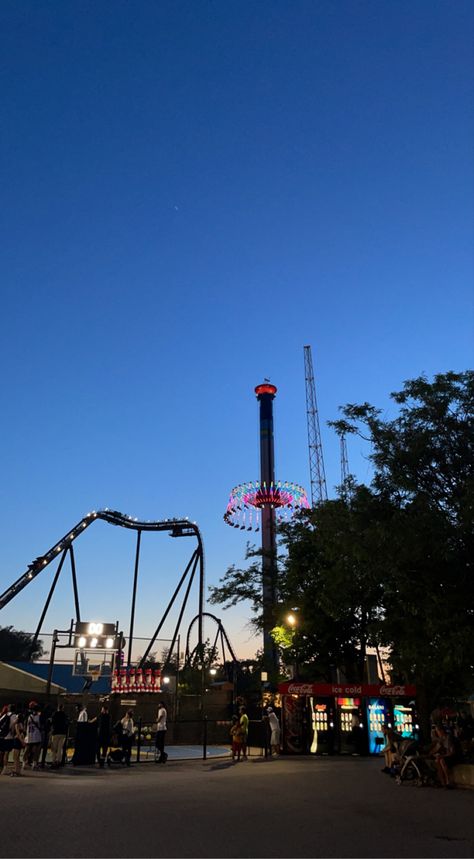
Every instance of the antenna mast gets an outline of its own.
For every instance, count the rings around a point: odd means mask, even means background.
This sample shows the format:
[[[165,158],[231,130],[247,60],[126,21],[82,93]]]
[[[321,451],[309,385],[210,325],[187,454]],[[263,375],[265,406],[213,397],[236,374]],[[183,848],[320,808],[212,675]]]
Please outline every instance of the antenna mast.
[[[341,466],[341,485],[344,486],[349,476],[349,471],[348,458],[346,437],[343,433],[340,437],[340,444]]]
[[[327,491],[318,413],[316,395],[316,391],[311,351],[311,346],[304,346],[306,394],[307,423],[311,488],[311,499],[312,507],[321,502],[327,500]]]

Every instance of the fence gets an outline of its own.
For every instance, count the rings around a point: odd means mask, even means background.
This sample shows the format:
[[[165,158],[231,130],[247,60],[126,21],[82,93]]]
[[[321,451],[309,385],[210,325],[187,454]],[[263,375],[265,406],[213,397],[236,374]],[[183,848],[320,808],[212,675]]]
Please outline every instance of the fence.
[[[166,747],[173,750],[172,759],[206,759],[211,756],[231,757],[230,720],[211,720],[205,717],[201,720],[189,720],[170,723],[166,735]],[[134,763],[154,762],[156,756],[155,743],[156,727],[145,723],[140,719],[136,723],[136,731],[131,760]],[[247,752],[249,756],[267,756],[269,752],[268,735],[268,726],[261,720],[249,720]],[[65,748],[64,763],[74,763],[73,759],[76,746],[76,722],[70,726]],[[88,761],[91,765],[95,756],[94,741],[92,735]],[[46,741],[43,751],[43,763],[48,762],[49,757]],[[110,745],[117,746],[118,742]]]

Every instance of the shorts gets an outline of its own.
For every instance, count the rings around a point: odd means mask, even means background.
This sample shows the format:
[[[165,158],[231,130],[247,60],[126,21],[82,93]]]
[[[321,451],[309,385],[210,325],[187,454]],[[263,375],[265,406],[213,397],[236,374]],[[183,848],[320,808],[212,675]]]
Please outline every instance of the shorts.
[[[16,738],[11,741],[12,743],[12,748],[15,750],[21,750],[23,747],[23,743],[17,738]]]
[[[8,752],[12,750],[14,747],[13,743],[15,743],[13,739],[2,738],[1,740],[0,738],[0,751],[4,752]]]

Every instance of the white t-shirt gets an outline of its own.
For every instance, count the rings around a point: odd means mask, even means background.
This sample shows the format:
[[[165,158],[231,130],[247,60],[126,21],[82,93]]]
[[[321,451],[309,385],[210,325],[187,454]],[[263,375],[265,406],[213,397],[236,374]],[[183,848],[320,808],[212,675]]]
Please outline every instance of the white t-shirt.
[[[167,727],[167,712],[164,707],[160,707],[158,711],[157,720],[157,731],[166,731]]]
[[[27,744],[33,744],[42,742],[42,737],[40,725],[40,718],[38,714],[30,714],[28,718],[27,725],[27,732],[25,740]]]
[[[88,722],[88,714],[86,709],[84,708],[79,713],[77,721],[80,722]]]
[[[268,715],[269,724],[272,732],[272,733],[280,730],[280,727],[278,719],[275,713],[273,712]]]

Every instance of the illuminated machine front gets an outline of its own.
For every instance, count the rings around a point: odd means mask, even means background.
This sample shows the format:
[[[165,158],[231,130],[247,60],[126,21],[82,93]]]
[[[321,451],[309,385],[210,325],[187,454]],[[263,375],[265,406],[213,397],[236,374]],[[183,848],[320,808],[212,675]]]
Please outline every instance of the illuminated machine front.
[[[329,698],[316,697],[310,696],[309,700],[311,723],[310,754],[334,754],[334,749],[335,725],[334,705],[333,701]]]
[[[418,736],[418,725],[416,722],[416,714],[413,704],[408,702],[404,704],[400,703],[395,704],[393,708],[394,728],[399,733],[405,738],[411,738],[416,739]]]
[[[385,744],[383,731],[384,727],[390,727],[390,719],[389,706],[386,699],[378,698],[369,698],[367,705],[367,720],[368,736],[369,754],[376,754],[382,749]]]
[[[339,696],[336,698],[337,714],[337,723],[339,739],[339,752],[342,754],[361,754],[362,749],[364,724],[362,720],[361,697],[344,697]]]

